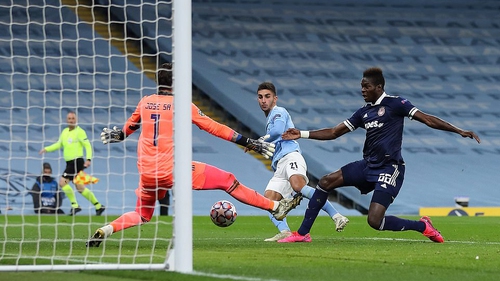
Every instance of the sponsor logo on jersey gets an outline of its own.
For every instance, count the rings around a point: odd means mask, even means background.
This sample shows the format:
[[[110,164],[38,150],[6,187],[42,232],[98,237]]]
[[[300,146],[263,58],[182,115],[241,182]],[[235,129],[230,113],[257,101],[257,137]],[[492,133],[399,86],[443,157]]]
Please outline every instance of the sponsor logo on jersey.
[[[365,129],[375,128],[379,128],[383,126],[384,124],[385,123],[380,123],[376,120],[371,122],[365,123]]]

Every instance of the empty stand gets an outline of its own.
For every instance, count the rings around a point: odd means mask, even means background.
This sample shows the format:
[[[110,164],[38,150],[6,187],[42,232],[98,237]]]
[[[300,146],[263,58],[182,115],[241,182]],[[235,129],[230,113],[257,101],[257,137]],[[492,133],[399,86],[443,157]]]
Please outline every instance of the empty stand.
[[[346,119],[363,104],[359,85],[362,72],[366,67],[377,66],[384,68],[387,94],[404,96],[421,110],[441,117],[458,126],[476,131],[482,139],[482,145],[449,133],[435,131],[415,121],[406,120],[403,153],[407,164],[405,185],[388,213],[417,215],[420,206],[454,206],[453,198],[460,195],[470,197],[470,206],[498,206],[500,175],[497,171],[499,151],[499,114],[495,103],[499,101],[500,21],[498,14],[500,4],[496,1],[482,1],[473,5],[467,0],[445,1],[421,1],[403,4],[398,1],[375,1],[363,0],[350,3],[334,0],[298,1],[193,1],[193,83],[257,134],[264,134],[265,119],[256,102],[256,86],[263,81],[272,81],[278,87],[279,103],[290,111],[298,129],[313,129],[332,126]],[[0,13],[0,23],[17,35],[12,45],[6,42],[10,34],[0,34],[0,102],[2,108],[0,112],[1,150],[12,150],[12,163],[22,163],[27,156],[29,167],[18,168],[36,172],[41,162],[36,153],[42,141],[56,137],[64,122],[62,107],[80,105],[82,125],[90,127],[95,140],[103,124],[121,124],[140,96],[154,89],[153,82],[147,80],[115,50],[84,24],[79,24],[69,10],[63,9],[63,18],[70,23],[63,35],[70,39],[78,32],[82,42],[54,43],[54,62],[43,77],[44,62],[35,60],[27,62],[28,54],[40,52],[36,42],[26,44],[27,35],[20,26],[5,24],[5,13]],[[361,157],[365,131],[359,129],[335,141],[327,142],[300,140],[311,174],[317,178]],[[171,51],[170,38],[162,32],[161,26],[139,25],[142,20],[171,17],[167,6],[157,14],[148,12],[148,1],[131,0],[109,1],[100,0],[95,3],[108,6],[116,21],[129,20],[127,27],[131,33],[146,37],[145,44],[158,51]],[[243,154],[245,161],[232,162],[236,154],[239,158],[242,151],[231,153],[232,160],[216,156],[238,148],[231,144],[195,135],[194,140],[198,139],[200,149],[194,148],[194,158],[234,171],[239,178],[253,187],[264,186],[271,175],[267,170],[253,170],[262,166],[256,160]],[[363,207],[368,207],[370,197],[361,195],[352,186],[338,190],[341,194]],[[114,56],[111,64],[96,58],[94,51]],[[109,152],[96,141],[97,156],[106,159]],[[116,173],[135,169],[134,160],[127,158],[126,167]],[[20,142],[20,148],[13,149],[5,141],[11,138]],[[41,35],[40,30],[34,29],[28,33],[33,39]],[[60,52],[70,54],[70,61],[58,58]],[[124,146],[133,157],[133,141]],[[60,73],[61,67],[65,69],[63,79],[49,73]],[[158,47],[149,39],[159,36]],[[248,167],[235,167],[234,163],[247,163]],[[123,88],[125,81],[128,85],[125,99]],[[19,11],[18,21],[23,22],[23,13]],[[138,5],[142,2],[147,3],[141,10]],[[86,96],[96,97],[91,103]],[[15,168],[25,164],[10,164]]]
[[[136,165],[136,147],[138,134],[133,135],[123,143],[104,146],[99,138],[102,128],[114,125],[122,126],[142,96],[156,92],[155,83],[144,75],[121,53],[91,29],[89,25],[78,20],[71,10],[62,7],[61,13],[34,7],[27,14],[22,7],[13,6],[12,11],[16,16],[11,24],[9,7],[0,11],[0,25],[6,29],[17,30],[10,35],[5,33],[0,34],[0,95],[0,149],[2,156],[0,163],[0,208],[4,210],[8,206],[14,209],[8,213],[33,213],[31,198],[26,191],[34,184],[34,178],[41,172],[42,162],[51,162],[55,176],[59,178],[65,167],[61,151],[38,156],[38,151],[44,146],[56,141],[62,129],[66,127],[66,115],[69,110],[77,111],[80,126],[85,129],[93,144],[94,160],[88,172],[100,178],[100,182],[92,187],[95,194],[107,208],[106,214],[117,215],[134,208],[136,198],[134,193],[138,180]],[[212,137],[194,126],[193,131],[193,156],[195,160],[203,161],[235,173],[239,180],[262,193],[264,188],[272,174],[257,160],[232,143]],[[266,214],[263,211],[243,205],[221,191],[206,191],[193,193],[194,215],[208,215],[211,206],[216,200],[227,199],[236,204],[241,215]],[[87,200],[79,200],[85,213],[93,214],[93,207],[88,205]],[[52,29],[59,27],[66,31],[61,36]],[[62,208],[67,212],[71,207],[66,199]],[[47,0],[48,5],[57,5]],[[26,34],[25,30],[35,29]],[[46,25],[38,24],[46,21]]]
[[[496,170],[498,156],[499,116],[495,105],[499,98],[498,74],[500,21],[498,16],[499,4],[495,1],[484,1],[471,5],[469,1],[422,1],[403,4],[399,1],[357,1],[353,3],[326,0],[312,1],[285,1],[255,1],[247,2],[225,1],[202,1],[193,3],[193,82],[229,112],[258,134],[264,132],[264,118],[256,102],[255,89],[260,82],[268,80],[276,84],[279,92],[279,104],[288,108],[298,129],[311,129],[332,126],[346,119],[363,104],[359,85],[362,72],[366,67],[379,66],[385,70],[387,94],[404,96],[421,110],[441,117],[461,127],[476,131],[484,142],[479,145],[455,135],[432,130],[417,122],[407,120],[403,152],[407,165],[405,185],[389,212],[399,214],[417,214],[420,206],[453,206],[453,196],[462,195],[471,196],[471,205],[480,206],[497,205],[496,199],[500,192],[496,185],[500,178]],[[365,134],[359,129],[333,142],[300,141],[311,172],[316,178],[337,169],[347,162],[360,158]],[[359,194],[353,187],[338,190],[342,195],[367,208],[370,198]],[[126,13],[127,19],[136,19],[155,15]],[[111,1],[119,7],[124,1]],[[123,17],[117,6],[114,11]]]

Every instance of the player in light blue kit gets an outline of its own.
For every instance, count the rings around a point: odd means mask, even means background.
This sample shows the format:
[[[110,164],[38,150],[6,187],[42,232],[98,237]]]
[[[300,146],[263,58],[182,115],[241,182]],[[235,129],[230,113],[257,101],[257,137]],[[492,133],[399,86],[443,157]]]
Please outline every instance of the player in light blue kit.
[[[258,87],[257,94],[259,105],[267,118],[265,141],[275,143],[275,151],[272,161],[272,167],[275,172],[268,184],[265,191],[264,196],[273,200],[280,200],[283,198],[291,198],[294,192],[300,193],[307,198],[311,198],[315,190],[314,188],[307,185],[309,181],[307,177],[307,166],[298,143],[294,140],[283,140],[281,136],[284,132],[290,128],[294,128],[291,116],[285,108],[277,106],[277,95],[275,87],[271,82],[263,82]],[[322,209],[332,218],[336,226],[336,231],[342,231],[349,220],[338,212],[328,200]],[[278,228],[279,233],[264,241],[277,241],[287,237],[292,234],[286,220],[279,221],[270,215],[271,222]]]
[[[373,191],[368,213],[367,222],[372,228],[381,231],[404,231],[411,230],[420,232],[434,242],[443,243],[444,239],[440,233],[433,225],[429,217],[425,216],[418,220],[409,220],[385,215],[387,209],[397,196],[403,183],[405,171],[405,163],[401,154],[404,123],[405,118],[414,119],[434,129],[452,132],[464,137],[473,139],[480,143],[480,139],[474,132],[463,130],[437,117],[424,113],[411,104],[407,99],[386,94],[384,90],[385,80],[381,68],[369,68],[363,72],[363,77],[361,81],[361,93],[366,104],[355,112],[350,118],[332,128],[327,128],[311,131],[300,131],[296,129],[290,129],[283,135],[284,139],[310,138],[320,140],[333,140],[358,128],[366,129],[366,137],[363,150],[363,159],[346,164],[338,170],[324,176],[320,179],[315,192],[310,201],[300,228],[288,237],[277,241],[281,243],[296,242],[311,242],[310,231],[320,209],[327,200],[330,191],[343,186],[355,186],[363,195]]]

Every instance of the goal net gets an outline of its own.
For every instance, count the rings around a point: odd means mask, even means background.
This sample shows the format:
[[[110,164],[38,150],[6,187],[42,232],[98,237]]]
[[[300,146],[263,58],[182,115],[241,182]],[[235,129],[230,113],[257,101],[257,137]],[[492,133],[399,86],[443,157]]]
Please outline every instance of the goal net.
[[[153,219],[147,224],[113,234],[98,247],[88,248],[86,243],[96,230],[125,213],[135,209],[137,199],[135,193],[139,178],[136,166],[138,133],[132,135],[124,142],[104,146],[99,138],[103,127],[122,126],[131,114],[142,97],[156,92],[155,74],[159,64],[169,61],[174,63],[174,92],[191,93],[191,3],[149,0],[49,0],[39,1],[0,1],[0,28],[5,31],[0,34],[0,167],[0,223],[4,226],[0,234],[0,271],[14,271],[114,269],[153,269],[192,272],[191,189],[176,186],[191,186],[191,125],[190,112],[191,95],[184,94],[182,99],[176,99],[174,128],[190,128],[186,130],[176,129],[174,139],[182,139],[175,147],[176,160],[174,189],[170,192],[170,201],[161,203],[170,211],[168,216],[161,216],[158,202]],[[97,200],[78,192],[71,183],[81,211],[70,217],[72,205],[60,189],[59,194],[60,210],[65,214],[41,214],[40,207],[54,203],[50,197],[39,197],[50,185],[43,185],[43,191],[33,190],[43,171],[44,163],[50,164],[54,180],[58,182],[66,167],[62,149],[39,155],[41,149],[57,141],[61,133],[67,126],[67,114],[72,111],[76,113],[78,125],[85,131],[92,146],[93,155],[90,167],[84,171],[100,181],[87,187]],[[106,210],[99,215],[95,212],[102,204]]]

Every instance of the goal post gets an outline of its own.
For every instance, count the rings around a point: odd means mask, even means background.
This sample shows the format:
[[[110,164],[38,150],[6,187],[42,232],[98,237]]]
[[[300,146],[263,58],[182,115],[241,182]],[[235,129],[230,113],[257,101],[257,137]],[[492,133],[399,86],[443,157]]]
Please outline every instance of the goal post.
[[[175,149],[174,154],[184,156],[175,158],[175,167],[174,176],[175,182],[173,191],[178,202],[174,205],[175,213],[182,214],[182,219],[177,215],[174,225],[175,251],[178,255],[174,259],[175,270],[181,272],[192,272],[193,268],[192,241],[192,188],[186,188],[192,186],[192,137],[191,114],[192,92],[192,64],[191,47],[192,43],[191,30],[191,1],[173,1],[173,18],[175,25],[173,36],[173,52],[174,82],[173,89],[175,97],[174,102],[175,107],[174,120],[174,124],[175,132],[174,137]]]
[[[0,136],[0,172],[0,222],[4,227],[0,234],[0,271],[139,270],[165,270],[189,273],[193,271],[192,222],[192,181],[191,177],[192,143],[191,107],[192,95],[191,18],[191,1],[119,0],[46,0],[42,1],[9,1],[0,5],[0,28],[10,31],[0,35]],[[98,248],[88,248],[84,245],[97,228],[110,222],[122,214],[135,209],[136,199],[135,191],[139,178],[136,166],[138,132],[124,142],[105,146],[100,141],[100,133],[103,127],[122,126],[134,109],[141,97],[156,92],[155,74],[161,62],[170,61],[174,64],[174,95],[178,92],[174,101],[174,186],[171,192],[170,208],[174,213],[168,217],[159,216],[158,204],[151,222],[113,234]],[[43,163],[48,162],[52,165],[54,179],[58,182],[66,166],[61,150],[38,156],[40,149],[55,142],[66,125],[66,116],[69,111],[76,111],[78,125],[85,130],[93,148],[92,165],[84,171],[98,178],[99,182],[87,187],[106,208],[102,216],[96,216],[95,207],[72,187],[82,211],[74,216],[67,216],[71,207],[68,198],[63,199],[62,209],[66,212],[60,215],[35,214],[30,190],[41,173]],[[134,38],[130,37],[129,25],[138,28]],[[97,13],[104,10],[108,16]]]

